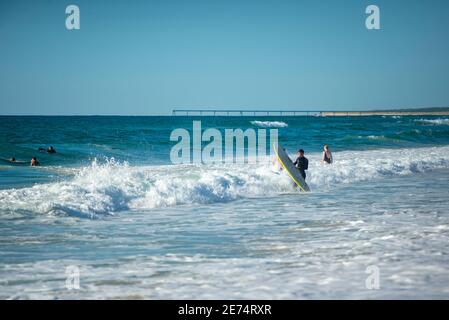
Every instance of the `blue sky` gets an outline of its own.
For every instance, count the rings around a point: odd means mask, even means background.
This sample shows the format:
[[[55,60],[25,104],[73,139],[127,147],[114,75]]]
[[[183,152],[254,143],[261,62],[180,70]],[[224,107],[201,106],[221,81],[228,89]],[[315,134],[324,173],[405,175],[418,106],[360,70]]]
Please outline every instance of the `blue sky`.
[[[190,108],[305,109],[360,110],[392,108],[449,106],[449,1],[399,0],[391,1],[334,0],[310,1],[234,1],[230,0],[138,1],[101,0],[45,1],[0,0],[0,114],[123,114],[136,115],[169,114],[173,108]],[[65,27],[65,7],[70,4],[78,5],[81,12],[81,30],[68,31]],[[379,5],[381,12],[381,30],[366,30],[365,25],[365,7],[370,4]]]

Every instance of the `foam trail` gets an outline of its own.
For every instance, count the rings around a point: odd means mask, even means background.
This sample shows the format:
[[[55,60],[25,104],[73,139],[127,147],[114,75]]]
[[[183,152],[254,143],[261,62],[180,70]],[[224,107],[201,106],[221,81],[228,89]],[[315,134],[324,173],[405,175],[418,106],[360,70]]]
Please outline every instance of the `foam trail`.
[[[297,192],[292,188],[292,183],[285,173],[274,172],[269,159],[265,163],[250,165],[227,164],[214,166],[203,165],[130,166],[126,163],[119,163],[111,160],[101,164],[95,161],[89,166],[79,169],[75,176],[64,181],[37,185],[28,188],[0,190],[0,210],[5,212],[18,211],[26,211],[47,214],[64,214],[94,217],[99,214],[108,214],[125,210],[142,210],[166,206],[205,204],[227,202],[246,197],[274,196],[283,192]],[[365,151],[349,151],[334,153],[335,163],[331,165],[321,165],[320,154],[308,155],[310,163],[307,180],[313,191],[325,191],[338,185],[384,178],[391,176],[405,175],[442,168],[449,168],[449,146],[417,149],[389,149]]]

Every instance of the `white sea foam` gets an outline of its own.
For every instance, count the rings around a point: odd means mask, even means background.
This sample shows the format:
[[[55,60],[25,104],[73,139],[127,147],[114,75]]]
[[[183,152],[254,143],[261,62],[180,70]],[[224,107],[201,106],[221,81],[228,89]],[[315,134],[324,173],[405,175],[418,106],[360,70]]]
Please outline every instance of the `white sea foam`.
[[[266,163],[254,165],[241,165],[231,164],[210,166],[202,165],[131,166],[127,164],[110,161],[103,163],[95,161],[89,166],[79,169],[75,176],[64,181],[37,185],[28,188],[0,190],[0,210],[8,212],[16,210],[55,214],[86,215],[92,217],[98,214],[106,214],[124,210],[140,210],[170,206],[204,204],[226,202],[247,197],[260,197],[295,191],[289,178],[284,172],[274,172],[271,163],[268,158]],[[334,152],[335,163],[331,165],[320,164],[320,154],[308,155],[310,163],[307,180],[313,191],[325,191],[338,185],[428,171],[440,168],[449,168],[449,146],[417,149],[389,149],[365,151]]]
[[[440,125],[449,125],[449,119],[443,118],[439,118],[437,119],[419,119],[415,120],[415,121],[427,124]]]
[[[288,124],[284,122],[280,121],[259,121],[255,120],[257,121],[251,121],[251,125],[252,124],[256,126],[265,128],[270,127],[274,127],[279,128],[288,127]]]
[[[386,117],[385,115],[381,117],[384,118],[399,119],[403,117],[397,115],[387,116]]]
[[[381,135],[379,136],[375,135],[363,136],[359,135],[358,137],[357,135],[357,138],[362,139],[377,140],[381,140],[385,139],[385,136]]]

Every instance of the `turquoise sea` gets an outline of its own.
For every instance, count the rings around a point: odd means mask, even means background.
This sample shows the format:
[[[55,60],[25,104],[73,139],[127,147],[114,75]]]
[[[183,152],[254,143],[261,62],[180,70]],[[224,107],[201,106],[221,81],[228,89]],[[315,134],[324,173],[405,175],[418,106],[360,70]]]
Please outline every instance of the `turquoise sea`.
[[[252,299],[312,299],[449,298],[449,116],[302,117],[112,117],[2,116],[0,120],[0,193],[0,299],[177,298]],[[301,193],[293,187],[289,177],[273,165],[271,156],[256,164],[172,165],[168,154],[175,143],[170,141],[170,133],[177,128],[192,129],[192,120],[201,120],[202,128],[278,129],[279,141],[291,152],[303,147],[310,162],[307,180],[313,192]],[[79,268],[80,289],[69,290],[66,285],[68,266]],[[329,144],[335,159],[334,165],[324,165],[319,162],[323,144]],[[373,266],[379,273],[379,288],[372,290],[366,283]],[[37,148],[53,146],[57,154],[41,153]],[[34,155],[42,165],[33,168],[27,164]],[[13,164],[5,160],[12,157],[25,162]]]

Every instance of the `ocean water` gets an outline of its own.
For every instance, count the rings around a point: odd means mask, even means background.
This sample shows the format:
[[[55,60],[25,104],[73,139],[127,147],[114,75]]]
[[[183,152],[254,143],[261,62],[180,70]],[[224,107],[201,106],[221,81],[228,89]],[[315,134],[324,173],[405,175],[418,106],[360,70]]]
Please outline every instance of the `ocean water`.
[[[0,160],[0,298],[5,299],[159,299],[189,298],[240,299],[314,299],[449,298],[449,117],[403,117],[200,117],[0,117],[0,158],[14,158],[28,162],[35,155],[42,166],[12,165],[4,160]],[[268,156],[257,164],[173,165],[168,157],[173,143],[168,139],[174,128],[192,129],[192,120],[201,120],[203,128],[256,128],[278,129],[280,141],[290,152],[303,147],[310,162],[307,180],[313,192],[299,193],[286,174],[277,170]],[[68,267],[79,269],[80,289],[69,290],[66,285]],[[319,162],[323,144],[329,144],[336,162],[330,167]],[[367,283],[372,275],[371,270],[378,270],[378,288],[373,290]],[[41,153],[38,148],[51,145],[56,148],[57,154]]]

